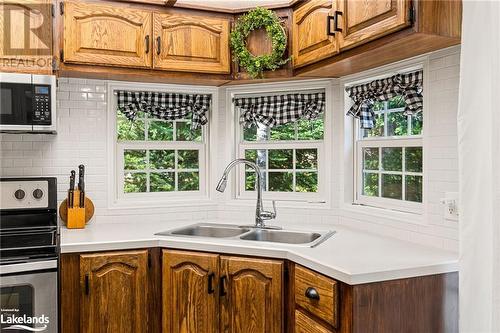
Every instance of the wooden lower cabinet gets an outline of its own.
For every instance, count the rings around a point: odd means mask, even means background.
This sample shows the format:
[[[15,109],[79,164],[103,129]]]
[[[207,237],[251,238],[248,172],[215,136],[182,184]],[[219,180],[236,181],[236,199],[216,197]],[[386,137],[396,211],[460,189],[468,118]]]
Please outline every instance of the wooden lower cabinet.
[[[331,330],[322,325],[300,310],[296,310],[295,313],[295,326],[294,324],[295,333],[335,333]]]
[[[219,309],[217,279],[219,275],[219,256],[215,254],[169,250],[163,250],[163,317],[163,332],[174,333],[217,333],[219,328]]]
[[[253,258],[229,257],[221,256],[221,332],[228,333],[279,333],[283,331],[283,292],[282,288],[283,276],[283,262],[278,260],[270,260]]]

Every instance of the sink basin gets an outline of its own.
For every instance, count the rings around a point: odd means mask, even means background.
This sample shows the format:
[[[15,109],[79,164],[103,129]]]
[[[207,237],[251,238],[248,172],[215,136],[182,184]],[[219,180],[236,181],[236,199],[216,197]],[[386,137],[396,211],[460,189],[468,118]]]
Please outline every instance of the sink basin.
[[[254,230],[240,237],[240,239],[246,240],[261,241],[281,243],[292,244],[302,244],[311,243],[319,239],[323,235],[315,232],[308,232],[288,231],[278,230],[258,229],[254,229]]]
[[[217,225],[205,223],[203,224],[196,224],[181,228],[162,232],[155,234],[158,235],[170,236],[172,235],[187,236],[206,237],[225,238],[238,236],[249,231],[249,228],[242,228],[236,225]]]

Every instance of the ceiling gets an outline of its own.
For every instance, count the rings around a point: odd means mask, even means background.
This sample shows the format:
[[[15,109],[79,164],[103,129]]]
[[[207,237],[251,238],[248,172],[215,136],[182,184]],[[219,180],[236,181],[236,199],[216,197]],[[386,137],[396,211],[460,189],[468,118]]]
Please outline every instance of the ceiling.
[[[238,12],[257,7],[266,7],[268,8],[285,7],[289,6],[298,1],[296,0],[239,0],[235,1],[213,0],[178,0],[174,3],[176,7],[185,7],[205,9],[212,9],[217,11]]]

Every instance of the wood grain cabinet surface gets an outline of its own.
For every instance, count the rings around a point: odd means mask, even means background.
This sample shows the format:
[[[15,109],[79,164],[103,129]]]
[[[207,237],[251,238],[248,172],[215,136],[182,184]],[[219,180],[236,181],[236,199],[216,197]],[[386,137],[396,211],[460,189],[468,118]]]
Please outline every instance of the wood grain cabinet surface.
[[[300,67],[326,58],[338,53],[339,49],[338,38],[332,34],[328,34],[329,25],[328,20],[335,10],[336,2],[329,0],[316,0],[308,2],[293,12],[293,20],[292,37],[293,41],[292,46],[294,67]]]
[[[230,23],[229,19],[225,18],[194,16],[176,13],[168,14],[154,13],[154,33],[155,39],[154,68],[176,71],[216,73],[230,73],[229,37],[229,31]]]
[[[246,258],[226,256],[221,256],[221,332],[228,333],[281,333],[283,329],[283,262],[278,260],[272,260],[256,258]]]
[[[151,41],[152,25],[152,12],[123,6],[109,6],[92,3],[72,2],[64,2],[64,62],[129,67],[151,67],[152,63]]]
[[[300,310],[295,310],[295,324],[294,328],[296,333],[335,333],[329,329],[322,325]]]
[[[148,250],[95,254],[81,254],[80,259],[81,311],[82,311],[81,332],[91,333],[106,332],[119,332],[124,333],[147,332],[148,313],[147,309],[148,299],[148,285],[147,281],[148,261]]]
[[[342,31],[339,35],[339,41],[341,50],[350,48],[391,33],[411,25],[410,18],[410,0],[368,0],[362,1],[340,0],[338,3],[338,12],[335,17],[339,19],[338,25],[341,27]]]
[[[163,332],[176,333],[218,333],[219,324],[218,317],[219,312],[217,280],[216,279],[219,275],[219,256],[215,254],[169,250],[163,250],[163,317]]]

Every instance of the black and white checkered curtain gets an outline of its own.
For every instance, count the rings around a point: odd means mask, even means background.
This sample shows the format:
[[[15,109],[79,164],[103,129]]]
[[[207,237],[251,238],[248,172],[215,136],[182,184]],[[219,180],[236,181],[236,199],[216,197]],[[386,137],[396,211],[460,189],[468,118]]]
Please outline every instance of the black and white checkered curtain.
[[[211,95],[170,93],[139,91],[117,91],[118,101],[117,109],[121,112],[130,120],[134,120],[138,112],[144,112],[155,118],[168,120],[185,119],[191,119],[191,129],[197,129],[208,122],[207,113],[209,111],[211,102]]]
[[[374,103],[388,100],[401,94],[406,104],[405,111],[405,115],[412,115],[422,111],[423,105],[422,87],[423,79],[423,70],[413,72],[404,74],[399,74],[386,78],[377,80],[364,84],[346,88],[347,95],[355,102],[346,114],[360,119],[360,124],[362,129],[370,129],[374,127],[374,123],[375,115],[373,111],[373,107]]]
[[[240,123],[246,127],[250,127],[259,124],[272,128],[272,127],[292,122],[295,122],[302,119],[311,120],[318,118],[324,112],[325,104],[325,93],[300,94],[300,93],[272,96],[252,97],[243,97],[233,99],[234,105],[239,108],[241,112],[240,119]]]

